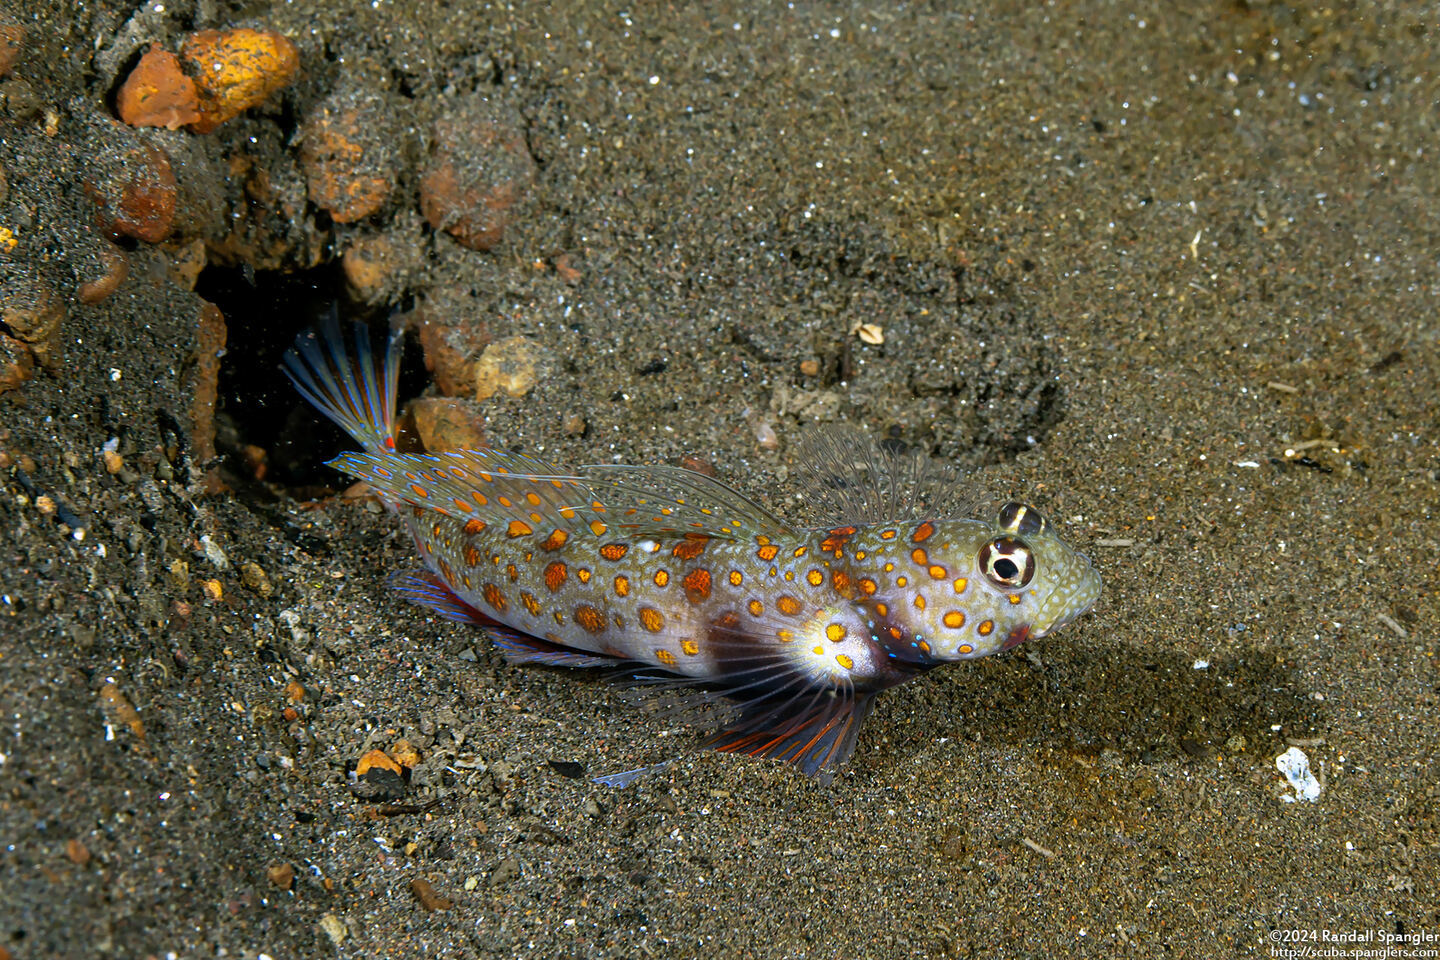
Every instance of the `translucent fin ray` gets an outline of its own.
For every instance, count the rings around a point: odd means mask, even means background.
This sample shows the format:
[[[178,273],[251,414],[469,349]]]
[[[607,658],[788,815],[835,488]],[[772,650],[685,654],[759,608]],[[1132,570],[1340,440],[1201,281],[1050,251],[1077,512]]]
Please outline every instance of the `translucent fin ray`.
[[[380,453],[395,450],[394,428],[402,336],[397,330],[390,333],[385,353],[377,366],[368,327],[354,323],[348,343],[336,317],[332,314],[315,327],[298,335],[292,348],[283,357],[283,369],[299,393],[309,402],[369,451]]]
[[[833,424],[813,429],[802,442],[797,453],[795,478],[812,515],[806,518],[821,526],[888,523],[930,519],[973,516],[975,502],[967,493],[964,475],[951,464],[936,461],[918,447],[904,451],[883,446],[859,428],[848,424]]]
[[[610,465],[589,465],[581,469],[614,518],[614,523],[628,535],[668,538],[696,533],[718,539],[747,540],[757,535],[782,536],[790,532],[789,526],[781,519],[721,481],[685,468],[665,465]]]

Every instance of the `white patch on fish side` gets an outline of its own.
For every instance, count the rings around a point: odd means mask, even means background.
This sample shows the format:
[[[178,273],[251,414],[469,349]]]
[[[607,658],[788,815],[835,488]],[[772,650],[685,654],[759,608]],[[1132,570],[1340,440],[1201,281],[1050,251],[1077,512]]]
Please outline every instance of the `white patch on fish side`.
[[[1275,766],[1286,778],[1290,785],[1295,791],[1295,795],[1281,795],[1282,802],[1293,803],[1303,799],[1312,803],[1318,801],[1322,789],[1321,785],[1311,772],[1307,755],[1297,747],[1291,747],[1275,758]]]

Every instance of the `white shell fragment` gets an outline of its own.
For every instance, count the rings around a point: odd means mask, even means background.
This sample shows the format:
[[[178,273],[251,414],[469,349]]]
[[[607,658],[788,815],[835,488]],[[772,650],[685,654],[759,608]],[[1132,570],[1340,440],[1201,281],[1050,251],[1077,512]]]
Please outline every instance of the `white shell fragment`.
[[[1317,802],[1321,792],[1321,786],[1311,772],[1307,755],[1301,750],[1295,747],[1291,747],[1275,758],[1275,766],[1286,778],[1290,785],[1295,790],[1295,795],[1283,795],[1280,799],[1284,802],[1293,803],[1303,799],[1310,802]]]

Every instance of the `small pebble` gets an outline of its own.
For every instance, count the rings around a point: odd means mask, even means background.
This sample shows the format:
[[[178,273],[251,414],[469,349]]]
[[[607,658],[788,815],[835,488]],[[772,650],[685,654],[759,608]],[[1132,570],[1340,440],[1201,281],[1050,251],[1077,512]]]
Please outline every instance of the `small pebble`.
[[[263,597],[268,597],[273,593],[273,588],[264,570],[256,563],[247,561],[240,566],[242,582],[247,588]]]
[[[73,838],[66,842],[66,854],[67,858],[77,865],[82,866],[86,865],[91,859],[91,855],[86,846],[77,838]]]
[[[778,435],[771,425],[762,422],[755,429],[756,440],[761,449],[771,451],[778,449],[779,445]]]
[[[807,377],[814,377],[818,375],[820,371],[820,365],[818,361],[813,359],[809,359],[801,362],[800,367],[800,372]]]
[[[212,601],[217,602],[223,599],[223,587],[220,581],[216,579],[209,579],[202,582],[202,588],[208,598]]]
[[[425,911],[430,912],[450,910],[453,904],[449,899],[439,895],[425,879],[417,877],[411,880],[411,888]]]
[[[277,862],[267,867],[267,877],[273,885],[283,890],[291,889],[295,876],[294,866],[287,862]]]
[[[339,945],[346,939],[348,932],[346,925],[337,915],[330,913],[322,917],[318,924],[320,930],[326,934],[335,945]]]
[[[584,435],[588,427],[586,419],[580,414],[576,412],[572,412],[566,415],[562,423],[562,430],[566,436],[578,437]]]

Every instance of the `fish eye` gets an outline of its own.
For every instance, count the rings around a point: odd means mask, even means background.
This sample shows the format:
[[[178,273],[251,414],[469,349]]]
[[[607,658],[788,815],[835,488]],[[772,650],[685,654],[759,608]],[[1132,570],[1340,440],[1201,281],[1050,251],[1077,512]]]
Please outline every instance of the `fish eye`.
[[[991,583],[1003,589],[1018,589],[1027,586],[1033,578],[1035,571],[1035,559],[1032,551],[1024,542],[1010,537],[1000,537],[987,542],[980,551],[978,558],[981,570]]]
[[[1034,508],[1017,502],[1009,502],[1002,507],[997,518],[997,524],[1000,529],[1012,534],[1022,536],[1033,536],[1042,532],[1046,526],[1046,522],[1042,514]]]

